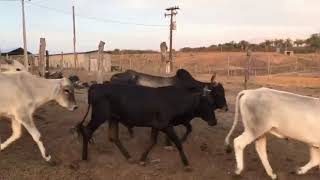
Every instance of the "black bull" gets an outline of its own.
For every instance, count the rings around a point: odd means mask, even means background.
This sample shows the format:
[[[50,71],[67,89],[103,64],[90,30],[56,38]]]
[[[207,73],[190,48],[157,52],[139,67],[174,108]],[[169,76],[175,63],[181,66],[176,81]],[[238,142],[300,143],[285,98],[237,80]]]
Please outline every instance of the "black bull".
[[[103,123],[108,121],[109,125],[109,138],[119,149],[126,159],[131,160],[130,155],[119,139],[118,134],[118,125],[119,123],[132,127],[136,126],[141,127],[152,127],[152,141],[141,157],[141,162],[145,161],[149,152],[156,143],[159,130],[165,133],[175,145],[179,151],[182,162],[186,166],[190,165],[184,153],[181,143],[175,132],[173,127],[176,121],[181,121],[181,119],[191,119],[195,117],[200,117],[212,126],[216,124],[211,107],[213,103],[209,90],[205,87],[201,92],[192,90],[188,90],[171,86],[166,87],[154,88],[131,85],[110,84],[99,84],[93,85],[89,88],[88,97],[88,108],[87,113],[81,123],[77,125],[77,130],[83,137],[83,151],[82,158],[86,161],[87,155],[88,143],[96,129]],[[91,121],[85,126],[82,125],[90,109],[92,106]]]
[[[178,69],[175,76],[169,77],[163,77],[155,76],[134,71],[135,70],[128,70],[122,73],[115,74],[111,78],[111,83],[118,84],[128,84],[140,86],[152,87],[156,88],[157,87],[174,86],[179,88],[188,89],[198,89],[200,90],[205,87],[208,87],[215,103],[212,104],[212,110],[221,109],[228,110],[227,102],[226,102],[224,89],[222,85],[215,81],[216,74],[212,75],[210,83],[206,83],[198,81],[193,78],[189,72],[184,69]],[[191,119],[187,120],[183,119],[183,123],[176,122],[175,126],[179,125],[183,125],[186,129],[186,133],[182,138],[182,142],[184,142],[192,131],[192,127],[190,123]],[[128,126],[129,131],[132,137],[134,131]],[[167,145],[171,145],[170,144],[167,138]],[[214,113],[213,111],[214,118],[216,118]]]

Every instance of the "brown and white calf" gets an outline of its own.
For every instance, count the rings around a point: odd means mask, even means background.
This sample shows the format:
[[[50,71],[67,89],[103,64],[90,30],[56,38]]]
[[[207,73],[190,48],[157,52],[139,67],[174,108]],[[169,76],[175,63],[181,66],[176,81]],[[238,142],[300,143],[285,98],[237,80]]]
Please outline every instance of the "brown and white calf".
[[[22,72],[12,72],[0,73],[0,116],[5,116],[11,118],[12,135],[0,145],[0,150],[4,150],[9,145],[21,137],[21,129],[22,124],[30,134],[39,147],[42,156],[46,161],[50,161],[51,156],[46,154],[45,148],[41,140],[41,135],[34,122],[33,114],[37,108],[46,103],[53,100],[63,107],[64,107],[73,112],[77,107],[74,95],[74,90],[69,80],[65,78],[61,79],[43,79],[26,72],[20,71]]]
[[[230,151],[229,139],[234,130],[240,116],[241,116],[244,128],[244,131],[241,135],[234,139],[234,148],[237,165],[236,174],[240,174],[243,169],[243,151],[248,144],[255,142],[256,150],[263,165],[267,173],[272,179],[276,179],[277,175],[273,171],[268,160],[266,148],[266,134],[270,133],[280,138],[288,138],[297,140],[308,144],[310,148],[310,161],[304,166],[299,168],[296,172],[298,174],[305,174],[307,171],[316,166],[320,167],[320,99],[306,96],[299,95],[287,92],[275,90],[267,88],[261,88],[253,90],[245,90],[240,92],[237,97],[236,102],[235,117],[233,125],[225,140],[227,146],[227,150]]]

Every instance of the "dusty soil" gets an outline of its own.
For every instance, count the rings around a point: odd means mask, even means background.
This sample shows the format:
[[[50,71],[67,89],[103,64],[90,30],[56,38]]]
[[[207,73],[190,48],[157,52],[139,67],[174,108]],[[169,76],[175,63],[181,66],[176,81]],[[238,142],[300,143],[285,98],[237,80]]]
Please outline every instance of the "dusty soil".
[[[149,155],[149,163],[144,167],[137,164],[129,164],[123,157],[115,146],[107,140],[107,125],[100,127],[95,134],[96,143],[89,146],[89,162],[80,162],[81,146],[70,132],[71,128],[81,120],[86,110],[86,91],[77,91],[76,97],[80,108],[75,112],[68,112],[54,103],[50,103],[44,106],[35,114],[36,124],[42,134],[46,148],[57,162],[57,166],[51,166],[44,162],[36,145],[29,134],[25,131],[20,139],[0,153],[0,179],[6,179],[19,180],[30,179],[34,180],[39,179],[65,179],[69,180],[78,179],[86,180],[91,179],[97,180],[102,179],[166,179],[195,179],[203,180],[208,179],[227,180],[231,179],[252,180],[263,180],[268,178],[256,153],[253,145],[249,145],[245,151],[245,163],[246,167],[241,177],[232,176],[235,165],[234,154],[226,154],[224,150],[224,139],[233,121],[235,96],[241,90],[242,86],[238,80],[223,79],[230,108],[230,112],[217,112],[219,123],[214,127],[208,127],[206,123],[199,119],[194,119],[192,123],[193,127],[193,132],[183,147],[193,168],[192,173],[184,171],[177,151],[168,151],[164,149],[164,137],[160,136],[159,143]],[[271,165],[281,180],[315,180],[320,178],[319,170],[315,168],[305,175],[299,176],[289,173],[297,167],[305,164],[308,160],[309,155],[307,146],[299,142],[283,140],[268,136],[268,153]],[[149,141],[150,128],[135,128],[135,138],[130,138],[125,128],[121,127],[120,138],[133,157],[138,159]],[[320,87],[276,86],[271,87],[306,95],[320,96]],[[0,121],[0,136],[3,142],[11,133],[9,121]],[[233,138],[241,133],[242,128],[239,124]],[[184,128],[176,127],[180,135],[184,132]],[[250,84],[250,88],[260,87],[258,85]]]

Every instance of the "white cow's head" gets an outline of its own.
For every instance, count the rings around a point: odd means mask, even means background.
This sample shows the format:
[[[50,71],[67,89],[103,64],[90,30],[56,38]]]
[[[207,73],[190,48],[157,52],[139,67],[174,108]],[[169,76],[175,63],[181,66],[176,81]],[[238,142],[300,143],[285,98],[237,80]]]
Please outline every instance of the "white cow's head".
[[[6,72],[10,71],[8,72],[21,71],[27,71],[27,70],[24,65],[19,62],[20,61],[14,60],[5,60],[5,63],[3,64],[1,64],[0,69],[1,72]]]
[[[61,78],[63,79],[59,79],[59,86],[57,94],[56,100],[61,106],[66,108],[71,111],[73,111],[79,107],[76,104],[76,102],[74,92],[74,88],[70,80],[66,78]]]

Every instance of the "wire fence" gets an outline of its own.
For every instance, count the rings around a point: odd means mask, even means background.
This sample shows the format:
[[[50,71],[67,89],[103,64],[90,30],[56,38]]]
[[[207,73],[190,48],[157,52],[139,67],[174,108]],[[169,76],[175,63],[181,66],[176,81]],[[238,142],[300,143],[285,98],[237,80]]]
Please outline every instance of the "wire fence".
[[[307,73],[320,72],[320,57],[316,56],[302,56],[304,57],[296,56],[292,57],[288,60],[283,60],[283,56],[277,57],[267,56],[261,57],[255,56],[251,57],[249,67],[245,62],[245,56],[225,56],[217,63],[212,62],[190,61],[187,59],[184,61],[176,61],[173,63],[172,74],[174,74],[177,70],[182,68],[187,70],[193,74],[210,74],[215,73],[226,76],[244,76],[247,71],[250,76],[261,76],[270,75],[268,76],[276,75],[298,73]],[[122,54],[105,56],[111,61],[111,72],[122,72],[129,69],[155,75],[165,75],[165,62],[161,61],[160,53],[152,53],[148,54]],[[56,55],[57,57],[54,56],[50,57],[50,69],[55,69],[59,63],[59,68],[70,70],[75,69],[73,66],[73,58],[67,58],[67,56]],[[84,58],[83,61],[93,62],[92,56],[83,56],[79,55],[78,59]],[[23,56],[10,56],[5,58],[17,60],[21,62],[23,61]],[[38,62],[33,62],[38,59],[33,56],[29,56],[30,61],[34,64],[36,69]],[[84,67],[78,70],[86,70]],[[60,57],[64,58],[63,62]],[[198,58],[196,54],[194,58]]]
[[[275,58],[267,58],[263,60],[253,57],[250,61],[248,68],[244,62],[243,64],[243,57],[225,57],[225,62],[217,64],[209,64],[201,62],[201,61],[189,63],[182,63],[180,62],[174,63],[173,70],[173,74],[178,69],[185,69],[194,74],[209,74],[216,73],[221,75],[232,76],[244,76],[247,70],[250,76],[256,76],[273,75],[290,73],[305,72],[320,72],[320,58],[315,59],[302,57],[292,57],[290,62],[282,62]],[[124,71],[128,69],[132,69],[138,71],[151,74],[165,74],[165,66],[164,62],[161,62],[159,54],[147,55],[136,55],[120,55],[112,56],[112,62],[113,70],[118,71]]]

